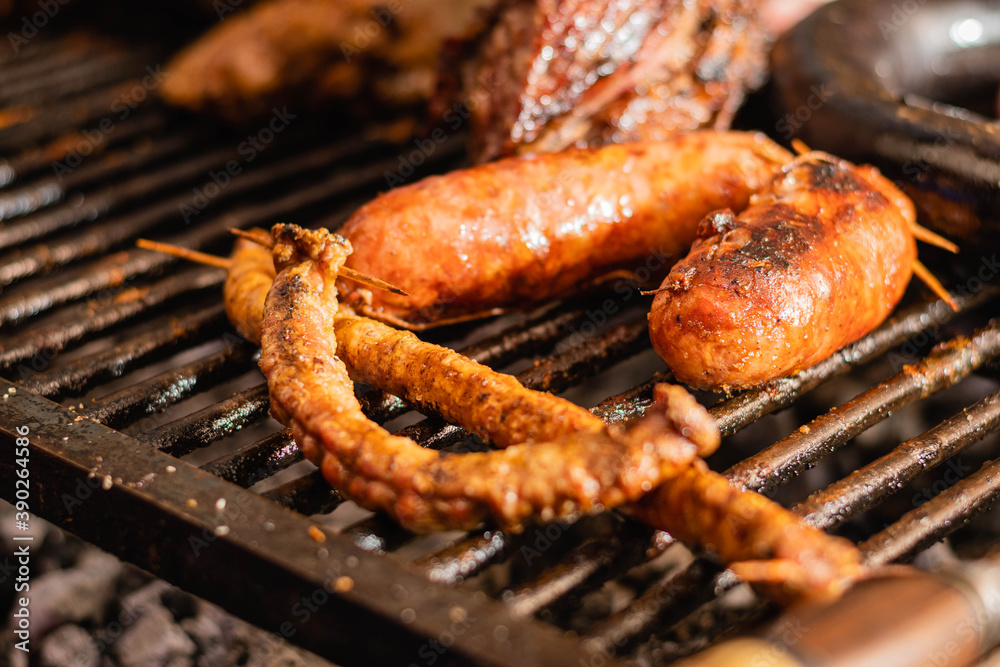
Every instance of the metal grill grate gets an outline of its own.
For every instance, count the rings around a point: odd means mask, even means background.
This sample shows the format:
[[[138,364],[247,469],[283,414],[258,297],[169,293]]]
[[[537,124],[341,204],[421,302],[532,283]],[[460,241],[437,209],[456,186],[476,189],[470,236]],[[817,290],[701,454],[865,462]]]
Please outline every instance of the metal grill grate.
[[[32,427],[33,508],[75,533],[324,656],[346,663],[555,665],[612,664],[620,657],[662,664],[770,611],[754,601],[708,627],[690,615],[717,604],[739,583],[707,557],[688,557],[668,537],[613,514],[535,528],[517,536],[497,531],[419,539],[382,518],[353,512],[305,462],[288,434],[267,418],[267,392],[255,367],[255,350],[230,331],[219,299],[222,274],[132,246],[141,234],[197,249],[225,252],[229,227],[265,226],[279,220],[331,227],[344,219],[356,204],[384,187],[384,174],[397,169],[400,146],[337,135],[313,126],[291,127],[221,187],[211,175],[237,159],[239,135],[211,132],[146,100],[77,166],[59,179],[50,170],[87,141],[87,133],[156,53],[126,51],[98,40],[39,39],[16,58],[5,60],[0,78],[0,103],[26,105],[25,119],[0,131],[0,377],[0,433],[8,440],[20,424]],[[1000,392],[981,381],[959,411],[919,435],[863,449],[855,439],[911,403],[931,414],[944,391],[981,370],[1000,354],[1000,322],[986,320],[1000,287],[983,283],[959,296],[960,313],[917,296],[877,331],[796,377],[730,397],[704,396],[727,436],[754,424],[753,435],[729,439],[730,480],[764,492],[803,498],[793,509],[813,525],[855,537],[872,563],[905,559],[959,528],[992,503],[1000,489],[995,463],[982,465],[916,507],[891,502],[921,475],[955,457],[1000,427]],[[611,374],[638,368],[643,382],[598,403],[594,412],[616,423],[642,414],[653,386],[643,303],[637,298],[591,337],[571,336],[593,321],[590,302],[564,303],[537,314],[431,334],[489,366],[513,369],[526,386],[557,392],[610,393]],[[381,423],[409,418],[403,433],[430,447],[457,452],[480,445],[432,415],[416,423],[407,404],[376,390],[361,395],[366,415]],[[809,393],[840,375],[853,379],[857,397],[815,410]],[[853,452],[864,465],[846,476],[806,480],[803,471]],[[423,171],[448,169],[460,158],[460,136],[430,156]],[[799,429],[774,443],[775,423],[761,419],[788,406]],[[14,492],[12,457],[0,457],[3,495]],[[966,265],[952,265],[951,284],[970,286]],[[885,527],[851,520],[867,512]],[[302,615],[302,599],[324,600]]]

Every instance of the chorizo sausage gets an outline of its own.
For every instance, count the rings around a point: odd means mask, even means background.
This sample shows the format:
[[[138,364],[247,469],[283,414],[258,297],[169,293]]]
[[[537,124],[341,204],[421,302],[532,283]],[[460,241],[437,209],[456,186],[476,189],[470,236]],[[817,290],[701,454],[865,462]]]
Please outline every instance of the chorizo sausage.
[[[362,314],[397,325],[412,327],[495,310],[530,306],[579,292],[584,286],[617,271],[659,267],[657,279],[690,248],[699,220],[710,211],[727,207],[739,211],[793,156],[760,133],[699,131],[661,142],[624,144],[528,157],[515,157],[426,179],[388,192],[359,209],[340,231],[355,247],[346,265],[365,274],[375,275],[405,290],[410,297],[371,291],[341,281],[342,301]]]
[[[748,209],[737,215],[725,209],[703,219],[691,253],[672,268],[654,301],[649,317],[652,345],[681,382],[701,389],[740,388],[792,374],[816,363],[877,327],[889,314],[903,295],[916,261],[914,206],[910,200],[872,166],[857,166],[824,153],[809,152],[791,161],[766,189],[754,196]]]

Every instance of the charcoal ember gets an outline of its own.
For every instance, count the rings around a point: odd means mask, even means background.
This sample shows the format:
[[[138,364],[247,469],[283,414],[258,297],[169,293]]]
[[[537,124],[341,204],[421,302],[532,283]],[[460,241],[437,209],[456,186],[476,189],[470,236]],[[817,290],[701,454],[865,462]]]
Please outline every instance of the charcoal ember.
[[[190,664],[197,651],[196,643],[174,622],[172,614],[163,606],[147,601],[142,614],[122,635],[113,645],[111,650],[122,666],[127,667],[177,667]]]
[[[46,530],[45,539],[40,548],[34,553],[33,562],[37,563],[38,572],[42,573],[62,569],[72,568],[87,550],[87,545],[82,540],[60,530]],[[49,528],[50,523],[38,521]]]
[[[195,614],[180,621],[180,626],[195,643],[198,649],[197,665],[207,665],[237,664],[246,653],[245,643],[234,641],[235,631],[235,620],[216,606],[203,602],[199,602]]]
[[[256,641],[248,647],[248,657],[245,667],[331,667],[330,663],[312,654],[292,646],[272,635],[268,636],[258,630]]]
[[[100,664],[100,654],[97,646],[88,632],[78,625],[67,624],[56,629],[47,635],[42,641],[39,653],[39,664],[43,667],[95,667]]]
[[[176,621],[178,622],[189,617],[194,616],[197,610],[197,602],[194,597],[178,588],[171,586],[161,593],[160,599],[163,606],[170,611]]]
[[[40,638],[54,628],[67,623],[98,623],[102,621],[106,610],[114,595],[116,581],[122,570],[122,564],[114,557],[96,549],[87,549],[72,569],[51,571],[38,577],[31,582],[31,611],[34,636]]]
[[[768,41],[757,19],[757,0],[702,0],[667,3],[651,0],[520,0],[504,4],[487,35],[468,49],[474,53],[462,75],[464,99],[472,102],[470,152],[478,163],[514,153],[555,152],[571,146],[596,146],[627,141],[661,140],[673,133],[704,127],[726,130],[748,91],[760,86],[766,73]]]

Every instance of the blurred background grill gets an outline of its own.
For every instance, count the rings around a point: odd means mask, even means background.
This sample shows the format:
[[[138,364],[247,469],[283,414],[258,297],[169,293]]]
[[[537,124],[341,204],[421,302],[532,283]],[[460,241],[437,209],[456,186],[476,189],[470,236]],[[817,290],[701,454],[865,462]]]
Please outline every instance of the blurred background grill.
[[[222,272],[133,247],[140,236],[225,255],[232,243],[228,230],[286,222],[335,228],[407,165],[417,165],[408,181],[462,164],[462,134],[426,151],[361,134],[344,121],[277,109],[271,125],[235,133],[168,110],[155,100],[161,65],[175,44],[146,39],[137,47],[108,21],[104,30],[44,31],[0,58],[0,372],[0,429],[5,443],[22,424],[31,426],[32,510],[96,545],[329,659],[348,664],[602,665],[630,659],[663,665],[775,613],[712,560],[616,513],[534,527],[517,536],[494,530],[417,537],[339,498],[267,413],[268,397],[253,348],[231,331],[221,301]],[[924,248],[921,254],[958,296],[958,314],[914,285],[894,317],[874,333],[794,378],[733,396],[702,395],[728,436],[711,467],[794,508],[807,522],[856,540],[871,563],[907,561],[947,536],[962,555],[979,556],[996,545],[995,520],[978,516],[1000,493],[999,465],[988,460],[1000,421],[995,359],[1000,351],[1000,322],[988,319],[1000,294],[992,253],[944,257]],[[670,378],[648,344],[645,316],[649,301],[621,289],[532,313],[424,334],[488,365],[515,373],[527,386],[564,394],[614,422],[641,415],[655,381]],[[460,453],[485,446],[432,415],[423,417],[395,398],[361,386],[365,414],[431,447]],[[0,493],[13,500],[14,456],[0,456]],[[746,113],[759,127],[768,110],[759,98]],[[614,315],[600,309],[606,298],[617,299]]]

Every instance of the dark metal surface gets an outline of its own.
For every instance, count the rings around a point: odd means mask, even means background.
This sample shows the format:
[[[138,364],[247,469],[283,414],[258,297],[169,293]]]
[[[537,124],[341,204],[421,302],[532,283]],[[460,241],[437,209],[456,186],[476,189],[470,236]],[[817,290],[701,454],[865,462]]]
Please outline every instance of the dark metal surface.
[[[887,171],[918,204],[925,224],[934,224],[947,233],[996,245],[1000,238],[1000,135],[987,117],[950,104],[970,100],[955,100],[957,90],[994,100],[1000,73],[995,64],[1000,60],[1000,10],[993,0],[934,0],[916,3],[904,9],[897,3],[843,0],[821,8],[778,41],[772,54],[778,98],[786,113],[779,131],[798,134],[808,145],[855,160],[875,163]],[[962,21],[976,21],[978,36],[969,42],[961,41],[959,27]]]

